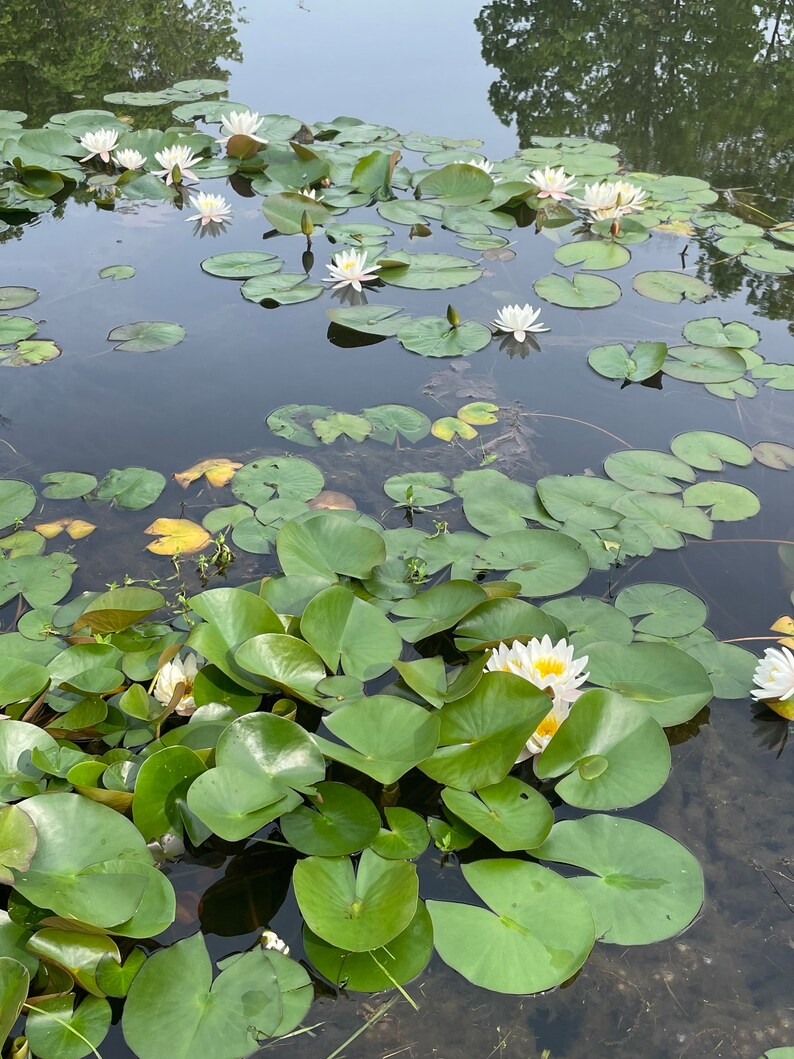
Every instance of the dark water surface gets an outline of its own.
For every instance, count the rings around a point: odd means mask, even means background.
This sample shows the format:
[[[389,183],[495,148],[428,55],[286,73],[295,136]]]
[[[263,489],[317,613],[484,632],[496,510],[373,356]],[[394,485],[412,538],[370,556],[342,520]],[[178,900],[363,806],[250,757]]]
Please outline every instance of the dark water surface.
[[[265,428],[265,415],[284,403],[318,403],[351,412],[382,402],[406,403],[435,416],[476,396],[522,407],[527,431],[495,466],[527,482],[547,473],[582,473],[622,445],[665,449],[680,430],[715,429],[747,440],[794,442],[792,395],[764,388],[754,400],[734,403],[665,376],[663,388],[619,388],[588,370],[585,353],[599,343],[651,338],[674,342],[693,311],[640,298],[626,282],[622,299],[610,308],[579,314],[544,304],[542,350],[512,360],[495,343],[464,361],[431,361],[406,352],[393,340],[346,350],[326,339],[328,298],[271,312],[241,299],[234,283],[202,274],[199,261],[218,251],[266,248],[286,258],[285,271],[300,271],[301,241],[282,237],[264,243],[260,199],[239,197],[216,181],[209,188],[231,197],[235,222],[221,238],[199,240],[172,206],[125,204],[110,213],[76,201],[5,239],[0,251],[0,284],[35,285],[43,294],[31,311],[65,354],[41,370],[1,372],[0,473],[29,479],[66,466],[101,475],[110,466],[142,465],[170,475],[208,456],[283,452],[287,446]],[[755,208],[788,219],[794,190],[794,113],[791,4],[533,0],[403,0],[398,4],[344,0],[271,0],[243,9],[221,0],[184,5],[176,0],[127,0],[114,6],[71,0],[52,5],[46,33],[26,0],[4,0],[0,13],[0,107],[24,109],[36,124],[58,110],[99,105],[105,92],[231,72],[229,97],[262,112],[289,113],[309,121],[349,114],[400,129],[484,139],[489,158],[508,156],[535,134],[585,134],[619,144],[633,168],[698,175],[715,184],[750,222]],[[598,946],[577,979],[550,995],[517,999],[479,991],[436,960],[409,989],[420,1011],[401,1000],[340,1053],[351,1059],[535,1059],[547,1048],[553,1059],[728,1057],[755,1059],[768,1047],[794,1044],[794,924],[792,727],[746,701],[715,702],[674,736],[672,775],[662,791],[630,814],[662,828],[687,845],[703,863],[707,889],[703,914],[682,937],[641,949]],[[691,588],[710,604],[709,626],[721,640],[764,635],[779,614],[791,612],[790,583],[775,542],[794,538],[791,475],[755,466],[725,473],[760,494],[763,511],[749,523],[717,523],[714,543],[698,542],[589,579],[581,592],[601,595],[633,582],[659,580]],[[268,921],[300,957],[299,915],[285,884],[292,863],[266,847],[217,845],[215,851],[172,868],[180,897],[178,919],[163,941],[190,935],[199,920],[216,957],[240,949]],[[206,504],[170,483],[156,509],[134,513],[91,507],[99,532],[76,546],[79,590],[124,576],[169,577],[169,561],[142,551],[140,531],[158,514],[177,516],[181,502],[198,522]],[[332,448],[291,450],[319,463],[329,487],[351,493],[361,509],[399,526],[380,489],[384,477],[412,469],[439,469],[449,474],[478,465],[467,455],[434,442],[399,453],[338,442]],[[794,280],[705,263],[700,272],[719,292],[703,314],[747,322],[762,333],[759,352],[777,362],[791,362]],[[463,317],[487,322],[503,303],[535,301],[530,283],[553,268],[554,239],[517,229],[514,261],[489,263],[491,275],[452,298]],[[309,1013],[314,1032],[266,1047],[261,1053],[326,1059],[378,1009],[382,998],[329,993]],[[113,326],[135,319],[179,320],[189,333],[182,344],[161,354],[112,352],[104,337]],[[454,898],[466,889],[456,862],[426,853],[423,895]],[[660,238],[633,248],[636,268],[678,268],[681,240]],[[447,292],[391,291],[369,299],[403,303],[415,314],[443,312]],[[272,557],[240,555],[229,577],[234,584],[272,569]],[[138,269],[132,282],[99,282],[97,269],[123,261]],[[435,230],[418,249],[457,252],[454,236]],[[106,1059],[130,1056],[116,1029],[101,1050]],[[315,275],[324,273],[327,245],[317,239]],[[60,513],[85,512],[77,500]],[[701,253],[693,241],[688,264]]]

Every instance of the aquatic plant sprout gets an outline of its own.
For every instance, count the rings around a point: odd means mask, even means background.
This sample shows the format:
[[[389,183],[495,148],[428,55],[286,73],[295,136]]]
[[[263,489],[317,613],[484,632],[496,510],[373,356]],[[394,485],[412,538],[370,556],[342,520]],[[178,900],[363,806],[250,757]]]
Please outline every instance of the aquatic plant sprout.
[[[231,207],[223,196],[215,194],[201,192],[196,195],[190,195],[190,203],[199,213],[185,219],[192,221],[199,221],[202,226],[212,223],[221,224],[228,222],[231,217]]]
[[[333,289],[338,290],[350,285],[356,292],[362,291],[362,284],[376,280],[380,266],[376,264],[367,266],[368,251],[361,251],[349,250],[333,254],[332,263],[326,266],[332,276],[324,278],[324,282],[330,282],[334,284]]]
[[[245,136],[265,146],[268,141],[257,134],[265,119],[255,112],[245,111],[232,111],[227,115],[223,115],[221,123],[221,136],[215,141],[223,146],[234,136]]]
[[[564,167],[553,168],[547,165],[544,169],[535,169],[524,179],[538,188],[538,198],[559,201],[571,200],[573,196],[569,193],[571,188],[576,185],[576,175],[567,176]]]
[[[80,139],[80,144],[90,153],[80,160],[85,162],[97,156],[106,163],[110,162],[110,153],[116,148],[118,141],[118,134],[115,130],[99,129],[99,130],[86,132]]]
[[[164,178],[168,187],[176,182],[182,182],[186,180],[199,180],[189,167],[196,164],[199,160],[199,156],[194,156],[190,148],[182,143],[164,148],[161,152],[155,152],[154,158],[163,168],[154,174]]]
[[[528,334],[546,332],[551,330],[538,320],[541,313],[541,308],[535,309],[528,304],[522,306],[516,305],[503,306],[498,312],[492,324],[498,331],[511,334],[519,342],[523,342]]]

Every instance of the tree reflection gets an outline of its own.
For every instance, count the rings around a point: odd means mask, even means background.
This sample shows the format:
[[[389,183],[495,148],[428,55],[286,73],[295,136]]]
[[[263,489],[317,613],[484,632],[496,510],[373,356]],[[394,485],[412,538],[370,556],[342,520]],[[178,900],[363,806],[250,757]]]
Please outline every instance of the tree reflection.
[[[103,94],[125,90],[157,90],[184,79],[223,76],[225,71],[218,65],[221,60],[240,60],[241,50],[237,38],[234,0],[125,0],[111,4],[103,0],[4,0],[0,6],[0,107],[25,111],[32,126],[45,122],[54,112],[104,106]]]
[[[652,0],[642,5],[633,0],[490,0],[474,23],[482,35],[482,57],[501,72],[488,93],[494,112],[506,125],[515,120],[522,147],[533,134],[580,134],[616,142],[635,166],[703,176],[719,187],[755,186],[763,173],[765,195],[790,195],[794,179],[794,61],[792,0],[770,0],[752,5],[745,0]]]

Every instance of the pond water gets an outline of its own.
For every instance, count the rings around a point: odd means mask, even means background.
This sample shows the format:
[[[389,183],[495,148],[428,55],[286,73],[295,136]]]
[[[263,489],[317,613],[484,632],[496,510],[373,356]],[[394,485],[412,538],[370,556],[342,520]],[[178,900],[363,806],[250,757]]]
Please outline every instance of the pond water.
[[[102,476],[109,467],[150,467],[169,481],[155,506],[135,513],[78,498],[45,508],[47,517],[88,517],[98,531],[74,544],[76,590],[91,591],[128,576],[201,591],[195,563],[183,558],[176,579],[169,559],[143,550],[143,530],[156,517],[201,519],[216,502],[207,487],[182,491],[170,476],[212,455],[239,461],[287,453],[309,459],[323,471],[326,488],[341,491],[390,529],[406,525],[405,510],[392,508],[381,487],[388,475],[431,470],[450,477],[488,464],[522,483],[553,475],[597,474],[610,453],[631,448],[667,450],[677,433],[713,430],[747,442],[794,445],[791,394],[760,384],[757,397],[728,400],[668,374],[624,388],[587,367],[593,347],[650,340],[680,344],[682,326],[698,316],[745,323],[760,333],[757,353],[776,365],[793,363],[794,277],[751,270],[707,246],[705,230],[671,231],[632,246],[633,267],[603,273],[622,284],[621,300],[591,312],[539,301],[531,284],[549,272],[566,273],[553,256],[567,235],[528,224],[506,233],[513,254],[487,254],[481,281],[455,290],[382,289],[368,299],[442,317],[450,301],[464,319],[488,323],[504,303],[543,305],[539,350],[490,344],[467,358],[440,360],[410,354],[395,338],[364,345],[328,328],[329,297],[270,309],[240,298],[234,282],[202,273],[200,263],[212,254],[245,249],[278,253],[287,272],[303,272],[305,243],[292,235],[263,239],[261,200],[237,177],[206,185],[231,199],[234,222],[218,239],[200,238],[171,203],[124,201],[102,210],[82,194],[0,234],[0,285],[30,285],[42,293],[29,312],[64,354],[32,370],[1,372],[0,475],[36,483],[46,473],[67,467]],[[244,7],[220,0],[94,4],[65,0],[42,28],[22,0],[5,0],[0,19],[0,108],[25,111],[36,128],[58,111],[98,107],[106,92],[161,89],[181,79],[228,76],[228,97],[256,110],[314,122],[348,114],[406,132],[481,139],[487,159],[505,159],[537,136],[583,136],[618,145],[630,169],[703,178],[721,193],[719,208],[752,225],[788,221],[794,192],[794,29],[790,4],[661,0],[653,5],[587,0],[572,7],[552,1],[406,0],[395,8],[340,0],[278,0]],[[320,984],[303,1033],[260,1050],[306,1058],[577,1059],[586,1056],[756,1058],[769,1047],[794,1046],[794,921],[792,725],[746,697],[714,700],[691,720],[670,730],[673,769],[665,787],[628,814],[665,831],[688,847],[703,865],[707,895],[700,916],[680,937],[644,946],[598,945],[578,976],[547,995],[513,997],[476,988],[436,957],[407,989],[417,1009],[397,994],[344,993]],[[792,609],[794,526],[790,473],[757,463],[725,468],[724,479],[754,491],[762,505],[752,521],[716,521],[713,537],[590,574],[577,591],[611,600],[626,585],[657,581],[687,588],[707,602],[712,633],[761,653],[772,622]],[[165,945],[203,929],[213,959],[245,949],[268,924],[302,957],[301,918],[289,881],[294,851],[217,839],[167,869],[178,894],[176,923],[158,939]],[[474,400],[492,401],[505,411],[499,425],[482,429],[483,449],[428,440],[396,448],[343,439],[311,450],[272,434],[264,419],[280,406],[314,404],[353,414],[377,404],[406,404],[435,420]],[[423,899],[466,900],[460,865],[483,855],[484,839],[455,856],[431,846],[420,859]],[[705,306],[651,301],[631,288],[634,272],[684,269],[714,287]],[[122,322],[139,320],[179,321],[186,340],[163,352],[121,353],[104,337]],[[432,235],[410,239],[401,225],[388,248],[479,257],[431,221]],[[235,586],[277,570],[274,556],[247,552],[231,543],[236,557],[225,582]],[[99,1050],[106,1059],[133,1056],[116,1024]],[[438,788],[424,778],[402,803],[418,809],[437,800]],[[123,262],[137,271],[129,282],[98,279],[98,269]],[[314,283],[331,255],[325,237],[314,236]],[[413,525],[431,534],[442,509],[414,513]],[[17,600],[0,610],[3,632],[15,627]],[[341,217],[383,223],[371,208]],[[134,109],[137,124],[155,124],[148,111]],[[562,804],[557,819],[582,814]]]

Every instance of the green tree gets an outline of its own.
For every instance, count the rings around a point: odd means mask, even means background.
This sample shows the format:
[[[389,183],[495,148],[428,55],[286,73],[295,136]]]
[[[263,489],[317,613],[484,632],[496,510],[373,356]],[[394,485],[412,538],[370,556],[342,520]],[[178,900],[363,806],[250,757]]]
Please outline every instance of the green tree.
[[[0,107],[21,110],[29,114],[29,125],[40,125],[56,112],[103,106],[102,98],[106,93],[127,90],[157,90],[184,79],[225,76],[219,61],[240,61],[241,51],[236,35],[234,0],[123,0],[114,4],[101,0],[4,0],[0,6]]]
[[[482,57],[500,71],[488,94],[494,111],[505,124],[515,122],[522,147],[536,134],[581,134],[618,143],[634,167],[701,175],[719,187],[757,186],[761,173],[765,195],[789,195],[794,184],[794,50],[791,43],[794,9],[791,0],[770,0],[757,4],[743,0],[567,0],[491,0],[474,23],[482,36]]]

